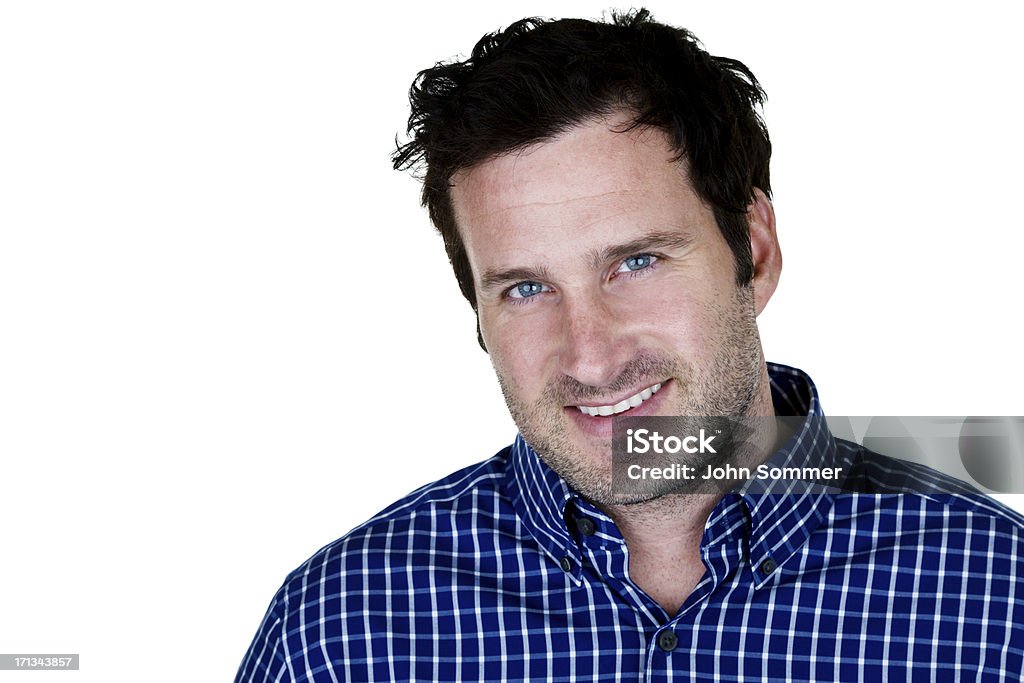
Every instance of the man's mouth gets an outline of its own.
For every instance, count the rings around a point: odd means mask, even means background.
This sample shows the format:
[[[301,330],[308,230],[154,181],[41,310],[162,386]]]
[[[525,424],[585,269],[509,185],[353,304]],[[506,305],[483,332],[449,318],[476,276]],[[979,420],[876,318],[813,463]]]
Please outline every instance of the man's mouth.
[[[633,395],[618,402],[613,405],[589,406],[580,405],[576,406],[582,413],[592,416],[609,416],[625,412],[640,405],[647,400],[661,389],[663,383],[657,383],[640,391]]]

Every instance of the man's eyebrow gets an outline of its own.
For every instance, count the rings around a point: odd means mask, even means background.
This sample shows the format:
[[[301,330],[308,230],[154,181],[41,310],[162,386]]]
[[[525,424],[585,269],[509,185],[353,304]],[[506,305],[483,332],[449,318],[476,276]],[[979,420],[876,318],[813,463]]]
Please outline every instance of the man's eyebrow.
[[[607,247],[601,250],[592,252],[589,257],[595,269],[601,269],[608,263],[653,250],[683,249],[693,244],[694,238],[692,234],[679,230],[650,232],[628,242]],[[525,281],[551,281],[547,268],[541,266],[535,268],[517,267],[505,269],[489,269],[481,275],[481,289],[486,292],[502,286]]]
[[[680,230],[672,230],[668,231],[656,231],[648,233],[628,242],[607,247],[599,251],[593,251],[590,257],[594,268],[599,269],[609,262],[616,261],[652,250],[684,249],[690,246],[694,241],[693,234]]]
[[[506,269],[493,269],[485,271],[481,278],[481,289],[487,291],[494,289],[498,287],[524,281],[550,281],[550,275],[545,267],[533,268],[527,268],[517,267]]]

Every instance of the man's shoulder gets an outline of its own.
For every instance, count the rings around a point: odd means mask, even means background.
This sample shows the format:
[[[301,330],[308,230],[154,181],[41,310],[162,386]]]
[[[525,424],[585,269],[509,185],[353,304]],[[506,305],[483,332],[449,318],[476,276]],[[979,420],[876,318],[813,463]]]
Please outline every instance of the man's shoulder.
[[[355,535],[375,533],[383,527],[403,524],[423,514],[434,514],[442,510],[456,510],[479,501],[483,498],[503,496],[502,484],[506,476],[506,467],[511,449],[510,445],[488,459],[460,469],[440,479],[420,487],[388,506],[339,540]]]
[[[1023,515],[964,481],[920,463],[895,458],[872,451],[857,444],[837,439],[838,446],[851,452],[853,466],[848,491],[871,494],[878,513],[891,519],[894,528],[905,534],[908,529],[939,531],[947,535],[964,536],[967,543],[971,536],[983,534],[1000,539],[1017,550],[1017,560],[1024,563],[1024,519]],[[862,499],[857,503],[862,511],[866,506]]]
[[[321,657],[328,647],[367,653],[377,634],[393,632],[396,619],[408,629],[432,632],[434,618],[453,619],[460,586],[475,581],[496,561],[494,550],[505,546],[518,530],[513,507],[505,492],[506,467],[511,451],[510,446],[487,460],[462,469],[411,492],[338,539],[320,549],[288,575],[273,599],[235,680],[300,680],[294,674],[300,666],[314,675],[329,666]]]
[[[329,573],[350,570],[353,564],[374,564],[390,560],[405,563],[416,562],[421,550],[445,546],[459,536],[487,533],[511,514],[511,503],[503,490],[507,464],[511,447],[507,447],[488,459],[461,469],[412,491],[339,538],[321,548],[286,577],[285,585],[300,583],[312,571]]]

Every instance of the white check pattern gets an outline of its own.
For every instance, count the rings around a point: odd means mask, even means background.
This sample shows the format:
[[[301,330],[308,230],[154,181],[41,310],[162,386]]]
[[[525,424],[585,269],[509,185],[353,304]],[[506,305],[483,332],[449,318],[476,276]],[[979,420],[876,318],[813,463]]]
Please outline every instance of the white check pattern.
[[[769,363],[775,410],[809,417],[786,447],[796,454],[812,449],[849,463],[860,494],[804,490],[787,494],[755,494],[747,490],[726,494],[710,515],[700,548],[707,572],[676,615],[669,615],[628,578],[626,545],[612,520],[571,491],[521,438],[492,458],[418,490],[320,551],[289,575],[273,601],[239,669],[236,681],[713,681],[1024,681],[1024,518],[985,496],[969,492],[928,494],[895,492],[892,475],[928,478],[935,473],[865,452],[861,447],[833,438],[825,425],[813,382],[799,370]]]

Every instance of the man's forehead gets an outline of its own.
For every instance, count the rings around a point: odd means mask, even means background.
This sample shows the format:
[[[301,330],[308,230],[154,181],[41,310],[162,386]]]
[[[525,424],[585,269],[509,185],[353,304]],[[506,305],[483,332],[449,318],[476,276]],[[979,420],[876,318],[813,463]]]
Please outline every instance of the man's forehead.
[[[452,203],[459,226],[502,223],[505,213],[513,213],[517,219],[532,215],[539,218],[556,216],[565,211],[584,221],[597,219],[613,211],[660,196],[686,182],[685,165],[677,162],[664,133],[654,129],[623,130],[623,122],[603,120],[579,125],[552,139],[494,158],[458,173],[452,179]]]

